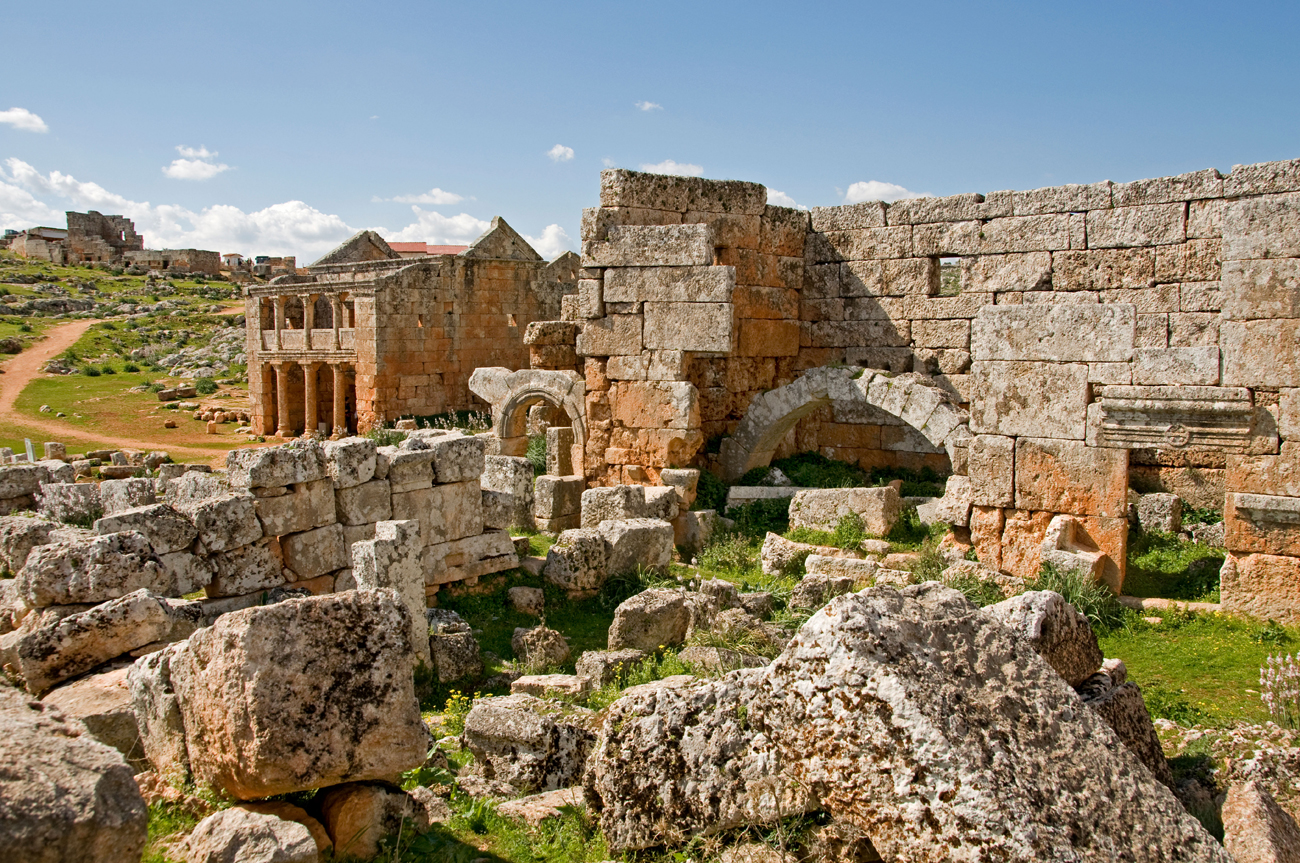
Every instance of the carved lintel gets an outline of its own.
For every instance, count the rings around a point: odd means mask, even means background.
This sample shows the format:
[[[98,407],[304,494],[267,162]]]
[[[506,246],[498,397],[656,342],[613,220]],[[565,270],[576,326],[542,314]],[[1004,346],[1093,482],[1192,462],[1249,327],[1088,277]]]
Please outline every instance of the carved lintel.
[[[1300,498],[1272,495],[1244,493],[1234,493],[1233,498],[1233,506],[1238,515],[1243,516],[1254,523],[1267,523],[1300,524]]]
[[[1106,386],[1098,402],[1089,409],[1089,439],[1094,445],[1119,448],[1186,449],[1211,449],[1228,452],[1246,452],[1250,450],[1255,429],[1255,408],[1250,390],[1244,388],[1199,386]]]

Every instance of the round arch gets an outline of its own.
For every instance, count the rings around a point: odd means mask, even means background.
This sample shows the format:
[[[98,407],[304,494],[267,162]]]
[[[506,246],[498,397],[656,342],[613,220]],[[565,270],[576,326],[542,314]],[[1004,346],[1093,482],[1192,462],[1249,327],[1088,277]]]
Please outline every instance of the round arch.
[[[576,372],[528,369],[515,371],[499,367],[475,369],[469,380],[470,391],[491,404],[493,433],[499,442],[499,452],[504,455],[524,455],[527,448],[526,422],[528,408],[541,402],[547,402],[564,411],[569,420],[573,433],[573,469],[576,474],[582,475],[586,441],[585,422],[585,379]]]
[[[754,398],[735,432],[721,443],[720,463],[723,481],[735,482],[749,470],[769,464],[779,443],[801,418],[833,402],[856,402],[871,405],[899,418],[916,429],[935,447],[946,450],[951,459],[956,442],[970,437],[967,413],[954,405],[947,393],[926,376],[914,373],[896,374],[868,369],[837,367],[819,367],[809,370],[790,384],[765,392]]]

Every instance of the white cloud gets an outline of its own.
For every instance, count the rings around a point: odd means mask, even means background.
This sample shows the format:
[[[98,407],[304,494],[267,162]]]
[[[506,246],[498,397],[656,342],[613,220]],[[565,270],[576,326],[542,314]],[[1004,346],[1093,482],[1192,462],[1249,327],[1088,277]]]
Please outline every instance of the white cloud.
[[[606,157],[602,159],[602,164],[607,168],[612,168],[616,167],[616,162],[612,159]]]
[[[207,180],[231,168],[227,165],[194,159],[182,159],[175,159],[170,165],[161,169],[168,178],[184,180]]]
[[[785,193],[774,189],[768,189],[767,201],[768,205],[788,207],[804,210],[808,210],[808,207],[798,204],[795,200]]]
[[[371,201],[375,203],[390,202],[413,204],[440,205],[452,205],[464,200],[463,196],[434,187],[427,192],[415,195],[405,195],[388,198],[373,197]]]
[[[564,230],[557,224],[550,224],[544,228],[539,237],[524,235],[525,240],[540,254],[549,261],[567,251],[575,251],[574,243]]]
[[[225,252],[235,250],[256,254],[291,254],[310,258],[324,253],[357,231],[336,215],[324,213],[301,201],[288,201],[249,213],[230,205],[215,205],[196,212],[177,205],[158,205],[133,201],[99,186],[56,171],[43,175],[29,164],[12,157],[4,162],[8,172],[0,170],[0,220],[4,227],[28,227],[42,223],[58,226],[63,224],[62,209],[94,210],[124,215],[133,220],[149,248],[202,248]],[[63,198],[70,206],[57,210],[39,198]]]
[[[555,162],[561,162],[573,160],[575,154],[573,148],[557,144],[547,152],[548,157]]]
[[[477,218],[465,213],[454,216],[446,216],[433,211],[423,210],[418,206],[412,206],[412,210],[416,217],[416,221],[395,232],[380,228],[374,229],[389,241],[424,242],[437,245],[448,245],[467,244],[478,237],[490,227],[490,222]]]
[[[640,168],[644,171],[654,173],[687,176],[702,176],[704,172],[703,166],[687,163],[678,163],[673,160],[669,159],[656,164],[641,164]]]
[[[655,110],[663,110],[663,106],[654,102],[646,101],[639,101],[635,103],[635,107],[644,112],[647,112]]]
[[[214,158],[219,155],[216,151],[211,152],[202,146],[197,149],[182,145],[177,145],[176,149],[180,155],[187,158],[208,159]]]
[[[15,107],[5,111],[0,111],[0,124],[8,124],[21,131],[35,132],[40,133],[48,132],[48,127],[41,117],[23,108]]]
[[[891,202],[897,200],[930,197],[929,193],[921,193],[913,192],[901,186],[883,181],[872,180],[855,182],[849,186],[844,198],[844,203],[850,204],[868,201],[880,201]]]

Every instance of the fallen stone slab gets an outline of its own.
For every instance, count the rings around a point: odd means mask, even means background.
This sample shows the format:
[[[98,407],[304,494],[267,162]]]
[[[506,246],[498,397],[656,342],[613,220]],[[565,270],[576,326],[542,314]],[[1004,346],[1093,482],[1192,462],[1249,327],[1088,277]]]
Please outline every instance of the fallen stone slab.
[[[0,566],[11,573],[17,573],[24,565],[28,555],[33,548],[49,541],[49,533],[62,525],[48,518],[18,516],[0,516]]]
[[[841,575],[808,574],[793,588],[788,604],[791,609],[818,609],[835,597],[852,591],[854,587],[854,577]]]
[[[454,612],[443,609],[426,609],[425,616],[429,632],[428,640],[433,666],[441,683],[479,676],[483,671],[483,663],[479,646],[470,626]]]
[[[551,583],[570,591],[581,591],[596,590],[602,586],[609,572],[605,539],[597,528],[573,528],[562,532],[547,553],[542,575]]]
[[[582,807],[586,804],[582,787],[573,787],[554,790],[524,797],[502,803],[497,808],[498,813],[506,817],[522,821],[537,829],[547,819],[561,816],[566,808]]]
[[[323,795],[321,810],[326,830],[333,842],[338,857],[368,860],[376,856],[384,839],[399,832],[403,819],[412,813],[412,800],[402,791],[378,785],[348,783],[330,789]]]
[[[655,652],[664,647],[682,644],[689,633],[694,615],[685,591],[667,589],[651,589],[630,597],[617,607],[609,630],[608,645],[610,650],[629,648],[649,653]]]
[[[770,575],[783,575],[797,571],[809,555],[815,554],[826,557],[859,558],[859,554],[853,551],[829,546],[821,546],[791,541],[769,531],[766,535],[760,551],[761,568],[764,573]]]
[[[572,786],[579,781],[588,752],[595,738],[595,715],[593,711],[521,694],[476,699],[467,717],[462,741],[483,765],[485,779],[502,781],[522,791],[543,791]]]
[[[235,863],[315,863],[320,859],[317,845],[308,827],[298,822],[236,806],[215,813],[201,820],[184,843],[185,860],[189,863]]]
[[[1224,847],[1236,863],[1288,863],[1300,859],[1300,827],[1259,782],[1253,781],[1233,783],[1229,788],[1222,810],[1224,830]]]
[[[510,684],[510,694],[525,694],[543,698],[572,698],[580,696],[588,690],[589,678],[567,674],[543,674],[521,676]]]
[[[191,767],[196,779],[244,800],[356,781],[388,779],[423,763],[430,743],[414,693],[415,654],[409,640],[409,611],[394,591],[353,591],[291,600],[222,615],[211,627],[197,631],[170,660],[170,678],[182,712]]]
[[[147,589],[162,595],[172,594],[176,586],[163,568],[145,536],[132,530],[104,535],[73,539],[37,546],[32,550],[17,577],[18,590],[27,604],[32,607],[103,602],[121,597],[140,589]]]
[[[1089,621],[1059,594],[1051,591],[1030,591],[984,608],[987,613],[1019,635],[1072,687],[1078,686],[1101,668],[1103,656]]]
[[[672,559],[674,533],[671,523],[653,518],[635,518],[622,520],[610,520],[600,522],[597,529],[605,543],[607,572],[612,575],[624,574],[642,569],[660,572],[666,571]]]
[[[118,751],[91,738],[83,724],[9,686],[0,683],[0,763],[6,765],[0,775],[0,838],[6,859],[21,863],[61,861],[68,863],[139,863],[147,838],[148,812],[130,767]]]
[[[270,488],[281,487],[318,480],[328,476],[328,463],[324,447],[319,442],[312,440],[295,440],[280,446],[237,450],[233,450],[227,454],[227,469],[230,485],[234,488]]]
[[[892,485],[874,488],[811,489],[798,492],[792,498],[789,509],[791,528],[804,527],[816,530],[833,531],[842,517],[855,514],[861,521],[866,532],[881,537],[891,530],[902,512],[903,504],[897,490]]]
[[[137,770],[147,769],[148,761],[145,755],[136,721],[127,679],[131,666],[125,665],[111,671],[87,676],[59,686],[46,693],[42,699],[43,703],[53,705],[63,711],[64,715],[82,722],[94,739],[117,750]]]
[[[155,554],[160,555],[187,550],[198,536],[198,530],[188,518],[166,504],[151,504],[133,508],[121,510],[94,521],[93,529],[96,534],[105,535],[127,531],[134,531],[145,536]]]

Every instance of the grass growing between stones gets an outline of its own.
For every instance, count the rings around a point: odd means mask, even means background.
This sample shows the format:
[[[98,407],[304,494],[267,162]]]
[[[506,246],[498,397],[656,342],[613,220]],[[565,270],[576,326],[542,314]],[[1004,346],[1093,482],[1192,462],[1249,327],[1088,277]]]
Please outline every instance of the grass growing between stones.
[[[609,859],[608,850],[592,816],[582,809],[567,809],[559,817],[548,819],[535,829],[500,814],[494,805],[454,791],[449,802],[453,813],[452,819],[422,835],[409,831],[402,837],[391,837],[382,845],[378,860],[412,863],[469,863],[480,860],[519,863],[582,863]]]
[[[1130,535],[1124,592],[1132,596],[1151,597],[1210,602],[1219,602],[1219,570],[1226,556],[1223,549],[1184,540],[1174,534],[1133,531]]]

